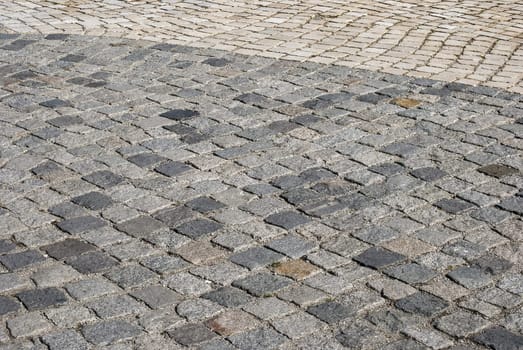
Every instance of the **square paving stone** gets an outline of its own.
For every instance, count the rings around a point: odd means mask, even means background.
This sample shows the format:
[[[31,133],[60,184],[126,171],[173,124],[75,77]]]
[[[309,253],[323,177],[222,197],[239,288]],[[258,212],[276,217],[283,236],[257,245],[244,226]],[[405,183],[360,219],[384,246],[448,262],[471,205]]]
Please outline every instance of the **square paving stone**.
[[[117,225],[116,228],[120,231],[122,231],[134,237],[142,238],[146,237],[150,234],[164,230],[168,230],[167,226],[158,220],[154,219],[149,216],[142,216],[126,221]]]
[[[139,336],[142,332],[141,328],[128,322],[121,320],[110,320],[86,325],[82,328],[82,332],[87,341],[100,346],[108,345],[118,341],[121,341],[133,338]]]
[[[14,312],[20,309],[20,304],[13,298],[8,297],[4,296],[0,296],[0,316],[2,316],[12,312]]]
[[[265,220],[267,223],[284,228],[285,229],[289,230],[301,225],[305,224],[311,220],[308,216],[294,211],[285,211],[287,212],[282,212],[270,215]]]
[[[293,281],[285,277],[277,276],[267,273],[260,273],[258,274],[252,275],[239,280],[234,281],[232,284],[234,286],[242,289],[248,292],[253,295],[258,296],[264,296],[269,295],[291,284]]]
[[[146,268],[139,265],[130,265],[127,266],[116,268],[105,274],[105,276],[123,288],[129,288],[144,285],[156,276],[156,274]]]
[[[169,119],[178,121],[185,120],[195,117],[199,116],[201,114],[197,111],[188,109],[174,109],[160,114],[160,117],[163,117]]]
[[[263,247],[254,247],[244,251],[235,254],[230,257],[230,261],[242,266],[246,267],[252,270],[258,268],[268,265],[283,259],[283,255],[270,250]]]
[[[201,324],[188,324],[178,328],[174,329],[167,332],[167,334],[177,342],[182,345],[186,346],[190,346],[204,342],[212,339],[218,336],[208,328]]]
[[[0,254],[3,254],[11,251],[16,248],[16,244],[11,241],[12,240],[3,239],[1,240],[0,241]]]
[[[59,289],[55,288],[46,288],[42,289],[38,289],[25,291],[21,292],[16,295],[21,301],[27,309],[31,311],[59,305],[66,303],[68,300],[64,292]]]
[[[127,295],[110,295],[101,297],[86,304],[86,306],[94,311],[98,317],[105,319],[143,313],[149,309],[133,298]]]
[[[332,301],[327,302],[308,307],[307,312],[315,316],[321,320],[329,324],[333,324],[343,320],[347,318],[353,314],[351,310],[345,306],[339,303]]]
[[[463,266],[455,269],[447,274],[449,278],[463,286],[470,289],[475,289],[480,288],[488,284],[492,281],[492,276],[486,272],[479,268],[475,267],[469,267]]]
[[[369,170],[376,173],[386,176],[390,176],[401,173],[405,171],[405,167],[397,163],[382,163],[384,164],[374,165],[370,167],[369,166]]]
[[[42,341],[48,346],[50,350],[62,350],[66,349],[71,350],[87,350],[91,348],[91,347],[81,335],[77,332],[73,330],[64,330],[64,331],[47,334],[42,337]]]
[[[196,239],[201,237],[212,233],[222,228],[223,225],[211,220],[205,219],[196,219],[189,222],[183,224],[175,228],[176,231],[193,239]]]
[[[103,220],[92,216],[82,216],[84,217],[79,217],[68,219],[58,223],[57,226],[62,230],[69,233],[74,234],[82,233],[93,230],[100,229],[108,224]]]
[[[256,318],[249,314],[243,311],[239,310],[231,310],[223,313],[207,321],[206,324],[210,329],[218,333],[223,336],[228,336],[246,331],[255,328],[260,325]]]
[[[523,215],[523,196],[519,195],[521,196],[516,196],[509,198],[503,200],[498,206],[503,209],[521,215]]]
[[[402,262],[407,258],[400,254],[392,252],[388,250],[378,247],[371,247],[352,259],[363,265],[371,267],[376,269],[380,269],[388,266]]]
[[[493,177],[499,178],[516,174],[519,172],[518,169],[514,168],[513,167],[501,164],[491,164],[478,168],[478,171],[482,173]]]
[[[488,273],[494,275],[498,275],[503,273],[509,270],[513,266],[512,262],[496,255],[492,254],[487,254],[479,258],[472,261],[472,265],[478,267]]]
[[[287,338],[277,332],[273,329],[269,327],[262,327],[239,334],[236,334],[229,337],[228,338],[237,348],[242,350],[265,349],[277,349],[280,345],[284,343]]]
[[[283,237],[269,242],[266,246],[276,251],[295,259],[304,256],[317,247],[318,245],[301,237],[296,235],[287,235]]]
[[[470,312],[462,311],[458,311],[445,316],[440,318],[435,322],[435,326],[442,331],[450,335],[458,337],[465,337],[471,334],[473,334],[488,326],[490,323],[478,315]]]
[[[306,285],[295,285],[278,292],[277,296],[281,299],[295,303],[301,307],[305,307],[319,302],[324,300],[328,298],[328,295],[320,290],[310,287]]]
[[[161,286],[154,285],[156,286],[149,286],[132,292],[131,294],[132,296],[141,300],[147,304],[150,307],[154,309],[162,308],[171,305],[176,304],[182,301],[182,297],[177,293],[168,288]]]
[[[295,313],[273,321],[271,323],[275,329],[292,339],[297,339],[301,338],[306,335],[320,330],[326,325],[317,319],[313,316],[309,314],[300,311],[300,312]]]
[[[32,265],[39,263],[45,260],[45,258],[42,254],[35,250],[29,250],[27,251],[0,256],[0,263],[10,270],[17,270]]]
[[[440,298],[424,292],[417,292],[406,297],[398,300],[395,302],[395,306],[400,309],[407,312],[412,313],[419,314],[427,316],[431,316],[442,311],[450,305],[446,301]]]
[[[29,313],[22,314],[8,320],[7,323],[7,328],[9,328],[11,335],[16,338],[25,337],[32,337],[41,335],[48,332],[53,326],[45,317],[36,312],[31,312]],[[11,349],[18,349],[16,345]]]
[[[200,297],[210,300],[227,308],[236,307],[243,305],[249,302],[253,299],[250,295],[243,291],[239,289],[232,287],[223,287],[221,288],[204,294]]]
[[[409,284],[424,283],[432,279],[437,276],[436,272],[428,268],[418,264],[412,263],[391,267],[384,270],[385,274],[400,280]]]
[[[160,156],[153,153],[143,153],[135,155],[128,157],[127,159],[128,161],[140,167],[144,168],[149,167],[158,163],[165,160],[165,158]]]
[[[417,178],[425,181],[430,182],[438,180],[448,175],[447,173],[437,168],[430,167],[426,167],[424,168],[419,168],[412,171],[411,174],[412,175]]]
[[[442,199],[433,204],[437,207],[445,211],[450,214],[457,214],[464,211],[475,207],[474,205],[468,202],[458,199]]]
[[[179,206],[177,207],[164,209],[154,213],[153,217],[161,221],[167,225],[171,228],[173,228],[183,222],[194,218],[197,214],[196,212],[185,206]]]
[[[303,260],[299,259],[300,260],[295,260],[287,261],[275,264],[274,270],[277,274],[292,278],[296,280],[302,280],[320,272],[321,270],[315,266]]]
[[[74,268],[81,273],[87,274],[90,273],[95,273],[104,271],[118,264],[118,262],[114,259],[105,253],[97,251],[93,252],[89,252],[75,257],[71,257],[65,260],[66,263]]]
[[[81,178],[86,181],[104,189],[110,188],[115,186],[123,182],[124,180],[123,176],[118,175],[106,170],[100,170],[102,171],[97,171],[83,177]]]
[[[45,101],[40,103],[40,105],[45,107],[52,108],[70,107],[71,105],[71,103],[70,102],[59,99],[55,98],[57,99],[53,99]]]
[[[49,213],[62,218],[66,219],[84,216],[89,214],[87,210],[80,206],[70,202],[65,202],[51,207],[48,209]]]
[[[225,204],[224,204],[213,199],[208,197],[199,197],[197,198],[192,200],[184,204],[187,206],[194,210],[195,210],[201,213],[205,213],[217,210],[225,207]]]
[[[172,161],[167,161],[156,167],[155,170],[156,171],[161,174],[169,177],[173,177],[194,169],[193,167],[182,162]]]
[[[109,197],[101,193],[97,192],[90,192],[83,195],[72,198],[72,202],[88,209],[95,210],[100,210],[105,208],[113,204],[113,200]]]
[[[487,347],[497,350],[516,350],[523,349],[523,335],[514,333],[504,328],[498,326],[494,326],[483,331],[473,336],[472,340]]]
[[[74,298],[81,301],[102,296],[107,294],[111,294],[121,292],[121,290],[118,286],[113,283],[102,277],[93,277],[95,278],[86,279],[75,282],[69,283],[65,287],[70,295]]]
[[[73,256],[77,256],[89,251],[97,249],[92,245],[76,239],[66,239],[66,240],[45,246],[40,248],[46,252],[49,256],[59,260]]]

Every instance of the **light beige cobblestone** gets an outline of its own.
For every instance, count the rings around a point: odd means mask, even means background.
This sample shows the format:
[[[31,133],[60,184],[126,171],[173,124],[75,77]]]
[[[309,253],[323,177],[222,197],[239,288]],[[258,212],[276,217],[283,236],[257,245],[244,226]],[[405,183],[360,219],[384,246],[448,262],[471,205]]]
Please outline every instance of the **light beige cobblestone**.
[[[227,50],[242,54],[335,64],[384,72],[505,88],[517,92],[523,92],[523,2],[506,0],[490,1],[429,0],[377,1],[301,0],[256,0],[214,0],[191,2],[180,0],[168,1],[136,0],[132,1],[116,0],[0,0],[0,31],[26,33],[63,33],[124,37]]]

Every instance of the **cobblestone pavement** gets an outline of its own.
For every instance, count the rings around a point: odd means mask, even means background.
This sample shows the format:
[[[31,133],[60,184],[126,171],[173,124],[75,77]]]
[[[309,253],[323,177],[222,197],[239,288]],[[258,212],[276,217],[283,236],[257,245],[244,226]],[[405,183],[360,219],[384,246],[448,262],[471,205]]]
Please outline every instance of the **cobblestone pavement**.
[[[0,42],[0,338],[0,349],[237,349],[487,349],[521,349],[523,345],[523,220],[523,95],[489,88],[372,72],[310,62],[285,61],[184,46],[89,36],[0,34]]]
[[[0,0],[0,22],[6,31],[29,33],[57,33],[106,35],[228,50],[238,53],[313,62],[330,63],[382,72],[474,84],[482,83],[489,86],[509,89],[514,92],[523,93],[523,2],[511,0],[494,1],[430,0],[379,1],[357,0],[352,1],[332,0],[240,0],[182,1],[134,0]]]

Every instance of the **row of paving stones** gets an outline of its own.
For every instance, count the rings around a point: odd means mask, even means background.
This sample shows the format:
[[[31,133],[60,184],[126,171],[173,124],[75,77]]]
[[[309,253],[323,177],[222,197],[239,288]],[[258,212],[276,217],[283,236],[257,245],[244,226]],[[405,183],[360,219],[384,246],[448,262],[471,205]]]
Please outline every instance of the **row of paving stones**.
[[[66,35],[34,36],[1,35],[0,52],[0,167],[0,264],[0,312],[3,324],[0,333],[0,348],[88,349],[94,346],[113,349],[194,347],[200,349],[255,348],[462,349],[519,349],[522,345],[522,196],[523,96],[495,89],[373,73],[332,66],[233,55],[218,51],[163,44]]]

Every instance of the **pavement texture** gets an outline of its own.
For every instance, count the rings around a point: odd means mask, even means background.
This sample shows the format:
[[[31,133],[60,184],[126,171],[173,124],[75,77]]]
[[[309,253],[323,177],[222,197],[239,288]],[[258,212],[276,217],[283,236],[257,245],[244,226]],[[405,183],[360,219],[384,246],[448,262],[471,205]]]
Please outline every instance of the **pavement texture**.
[[[329,64],[278,60],[204,48],[117,38],[57,34],[43,35],[0,34],[0,349],[378,349],[521,349],[523,345],[523,220],[523,95],[504,90],[360,70]]]
[[[26,33],[61,33],[111,36],[221,49],[243,54],[336,64],[382,72],[503,88],[523,94],[523,2],[511,0],[424,0],[379,1],[357,0],[346,1],[342,0],[200,0],[196,1],[178,0],[0,0],[0,24],[3,32]]]

